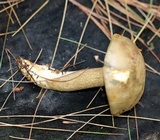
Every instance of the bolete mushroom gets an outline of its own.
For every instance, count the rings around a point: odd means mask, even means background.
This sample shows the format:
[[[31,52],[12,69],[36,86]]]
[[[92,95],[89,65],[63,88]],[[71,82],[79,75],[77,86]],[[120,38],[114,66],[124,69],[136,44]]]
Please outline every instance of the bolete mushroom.
[[[101,87],[105,85],[106,93],[109,102],[110,110],[112,115],[118,115],[124,112],[129,110],[136,105],[139,101],[143,93],[145,84],[145,66],[143,57],[140,50],[131,40],[121,35],[114,34],[109,45],[104,61],[104,65],[102,68],[82,69],[84,70],[65,72],[61,72],[50,67],[46,65],[41,65],[35,64],[31,62],[20,57],[17,58],[17,63],[20,70],[25,77],[29,80],[33,82],[37,85],[43,88],[61,91],[73,91],[85,89],[95,87]]]

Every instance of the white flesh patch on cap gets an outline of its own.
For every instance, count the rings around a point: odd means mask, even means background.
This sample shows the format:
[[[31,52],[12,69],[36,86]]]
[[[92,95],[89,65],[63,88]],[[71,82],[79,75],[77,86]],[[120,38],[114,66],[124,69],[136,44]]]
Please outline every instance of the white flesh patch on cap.
[[[114,80],[116,80],[120,82],[124,82],[122,83],[126,84],[130,74],[130,71],[122,71],[114,70],[113,72],[112,70],[112,75]]]

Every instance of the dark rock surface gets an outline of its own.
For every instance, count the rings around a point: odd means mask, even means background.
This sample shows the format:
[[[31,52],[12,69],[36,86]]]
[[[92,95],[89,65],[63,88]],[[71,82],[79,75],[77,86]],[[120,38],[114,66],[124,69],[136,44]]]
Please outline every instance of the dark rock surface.
[[[7,36],[7,41],[6,46],[15,56],[19,56],[34,61],[42,48],[43,50],[38,62],[40,64],[50,64],[55,47],[61,23],[65,1],[54,0],[54,1],[51,0],[24,28],[26,34],[34,50],[30,49],[21,31],[13,37],[10,35]],[[98,89],[99,88],[89,89],[81,91],[66,93],[48,90],[43,99],[36,114],[46,116],[62,115],[84,110],[94,96]],[[23,117],[13,118],[1,118],[1,116],[8,115],[33,115],[39,100],[36,98],[40,90],[40,88],[32,84],[26,84],[22,83],[20,85],[25,87],[23,91],[15,94],[15,101],[12,93],[4,107],[5,109],[0,112],[0,122],[15,124],[32,123],[32,118]],[[147,117],[160,119],[160,77],[152,73],[147,72],[145,92],[140,102],[136,107],[137,112],[137,116]],[[87,17],[84,13],[75,6],[70,3],[69,2],[67,10],[64,26],[62,33],[62,37],[78,41],[79,39]],[[121,133],[125,135],[121,136],[114,136],[78,133],[73,136],[72,140],[83,140],[81,139],[90,140],[128,140],[129,138],[127,130],[112,129],[90,125],[87,125],[81,130],[86,131],[102,132],[113,133]],[[94,23],[90,22],[85,33],[82,43],[101,50],[106,51],[109,41]],[[160,122],[138,119],[138,128],[140,140],[156,140],[160,139]],[[62,68],[66,62],[70,59],[75,52],[77,45],[60,39],[60,42],[53,66],[58,69]],[[77,58],[77,62],[85,61],[85,62],[75,67],[68,68],[69,70],[73,70],[91,67],[101,67],[103,64],[95,62],[93,55],[99,55],[102,61],[104,57],[104,54],[85,48],[79,54]],[[43,0],[36,1],[28,0],[19,5],[15,10],[22,24],[43,4]],[[33,130],[32,135],[32,139],[43,140],[60,140],[67,139],[72,133],[68,132],[40,130]],[[29,129],[25,128],[9,127],[0,126],[0,140],[6,140],[11,139],[10,136],[22,137],[27,138],[29,135]],[[38,125],[34,125],[37,126],[69,130],[75,130],[81,127],[81,123],[67,125],[62,123],[63,120],[58,120],[43,124]],[[143,53],[145,61],[155,69],[160,71],[160,66],[157,61],[144,46],[142,53]],[[9,70],[9,61],[5,52],[0,73],[1,80],[9,78],[11,74]],[[1,107],[12,89],[12,83],[8,83],[0,89],[0,105]],[[105,91],[103,90],[98,95],[91,106],[92,107],[107,104],[107,100],[105,96]],[[0,16],[0,33],[4,33],[6,29],[7,17],[6,13],[3,12]],[[97,117],[92,122],[100,124],[111,125],[111,117]],[[115,118],[115,126],[128,129],[127,118]],[[132,140],[136,140],[136,127],[134,119],[130,119],[130,132]],[[153,43],[155,48],[154,52],[160,56],[160,40],[156,38]],[[16,21],[14,24],[9,27],[9,31],[17,30],[20,27]],[[91,117],[69,117],[77,120],[88,121]],[[12,69],[15,73],[17,69],[15,60],[11,57]],[[84,113],[93,113],[97,114],[107,107]],[[14,80],[19,80],[23,77],[20,72],[14,77]],[[1,41],[0,44],[0,53],[2,50],[3,41],[4,37],[0,36]],[[134,115],[133,109],[130,111],[125,113],[125,115]],[[84,1],[84,5],[91,6],[91,1]],[[113,30],[117,33],[122,33],[122,30],[116,29]],[[150,36],[150,32],[146,30],[145,37]],[[39,118],[34,121],[42,121],[46,119]],[[110,112],[108,111],[103,114],[110,114]],[[0,81],[1,85],[4,81]]]

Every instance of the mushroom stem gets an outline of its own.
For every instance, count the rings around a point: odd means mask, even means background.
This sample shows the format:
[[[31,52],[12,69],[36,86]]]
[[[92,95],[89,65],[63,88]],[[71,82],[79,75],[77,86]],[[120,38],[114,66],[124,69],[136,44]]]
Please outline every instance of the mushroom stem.
[[[103,72],[103,68],[93,68],[80,70],[76,71],[62,72],[55,69],[51,68],[47,65],[41,65],[35,64],[28,60],[26,60],[20,57],[17,58],[17,63],[19,68],[22,73],[27,79],[40,87],[48,89],[56,90],[61,91],[74,91],[81,90],[89,88],[97,87],[101,87],[104,86],[104,79]]]

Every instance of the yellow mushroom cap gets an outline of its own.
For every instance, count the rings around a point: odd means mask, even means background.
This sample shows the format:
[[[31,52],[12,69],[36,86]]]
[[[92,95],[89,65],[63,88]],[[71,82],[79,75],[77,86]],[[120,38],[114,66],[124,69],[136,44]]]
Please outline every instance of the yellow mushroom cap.
[[[144,60],[142,55],[140,51],[134,43],[128,38],[121,35],[115,34],[114,34],[107,50],[107,52],[104,61],[103,73],[104,72],[105,87],[110,109],[112,115],[118,115],[129,110],[135,106],[139,101],[144,91],[146,72]]]

